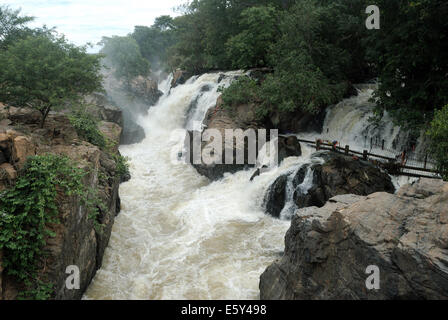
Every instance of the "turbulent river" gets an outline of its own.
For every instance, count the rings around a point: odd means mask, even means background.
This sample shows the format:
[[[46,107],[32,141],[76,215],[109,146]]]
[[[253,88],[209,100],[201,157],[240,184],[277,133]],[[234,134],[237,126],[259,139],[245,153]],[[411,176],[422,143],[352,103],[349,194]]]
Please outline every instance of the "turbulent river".
[[[212,183],[198,174],[190,165],[173,162],[171,158],[178,142],[168,139],[176,129],[190,128],[201,122],[209,108],[214,106],[219,95],[218,88],[229,84],[240,73],[231,72],[224,74],[207,74],[190,79],[187,83],[170,90],[166,80],[160,87],[165,93],[157,105],[150,109],[147,116],[140,118],[140,125],[145,129],[146,137],[141,143],[120,147],[121,153],[129,158],[132,179],[119,187],[123,209],[115,221],[109,245],[106,250],[102,266],[85,294],[84,299],[259,299],[258,285],[260,275],[271,262],[281,256],[284,246],[284,237],[290,223],[286,220],[275,219],[265,214],[263,208],[263,197],[270,184],[281,174],[295,170],[310,160],[311,149],[302,145],[303,155],[299,158],[288,158],[277,168],[259,176],[253,182],[249,181],[253,170],[239,172]],[[341,116],[350,111],[354,112],[352,121],[348,121],[346,116],[335,121],[340,115],[332,108],[333,115],[325,120],[324,129],[330,134],[331,130],[355,144],[357,137],[356,131],[366,130],[362,124],[370,110],[361,108],[358,113],[353,110],[362,105],[368,107],[368,89],[366,94],[347,100],[339,106]],[[398,135],[394,128],[387,128],[394,134],[386,133],[389,142]]]

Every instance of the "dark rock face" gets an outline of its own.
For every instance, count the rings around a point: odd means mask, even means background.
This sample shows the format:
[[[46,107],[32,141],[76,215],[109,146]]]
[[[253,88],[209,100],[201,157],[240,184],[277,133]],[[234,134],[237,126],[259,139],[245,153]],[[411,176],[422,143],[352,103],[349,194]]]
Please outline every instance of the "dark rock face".
[[[269,266],[260,278],[260,295],[261,299],[393,299],[448,299],[448,210],[448,183],[436,180],[423,179],[412,185],[406,185],[395,195],[387,193],[376,193],[366,197],[353,195],[345,195],[334,197],[322,208],[311,207],[298,210],[285,237],[285,251],[283,257]],[[369,276],[366,271],[369,266],[378,266],[380,281],[380,289],[367,290],[366,281]]]
[[[279,217],[281,212],[285,205],[286,197],[286,192],[287,192],[286,188],[288,177],[288,175],[282,175],[275,180],[273,184],[269,187],[267,195],[265,201],[266,211],[270,214],[275,217]]]
[[[270,126],[278,129],[280,133],[287,133],[314,132],[321,133],[322,131],[325,118],[326,114],[326,110],[323,110],[316,115],[309,114],[299,111],[284,113],[273,112],[267,120]]]
[[[135,123],[129,123],[127,127],[126,124],[123,131],[123,134],[120,141],[120,144],[124,145],[128,145],[141,142],[146,136],[144,129],[139,125]]]
[[[218,130],[223,138],[223,143],[225,140],[225,129],[240,129],[244,131],[250,129],[254,130],[258,139],[258,129],[265,129],[262,122],[256,120],[254,105],[240,105],[236,107],[231,111],[223,106],[223,102],[221,97],[219,97],[215,108],[211,108],[207,113],[205,117],[204,124],[207,129],[214,129]],[[203,164],[193,164],[192,157],[190,161],[200,174],[205,176],[212,180],[218,180],[222,178],[225,173],[233,173],[254,167],[254,164],[249,164],[247,159],[248,149],[248,144],[246,140],[244,143],[235,143],[232,150],[235,160],[237,151],[243,149],[245,156],[245,160],[244,164],[225,164],[224,158],[225,154],[224,144],[220,154],[223,157],[222,164],[207,165]],[[287,157],[296,156],[301,156],[302,153],[300,144],[295,136],[278,136],[278,161],[281,162]],[[195,108],[194,100],[187,113],[193,113]],[[193,146],[193,134],[189,132],[190,146]],[[266,129],[266,138],[270,141],[270,131]],[[202,143],[201,148],[207,147],[207,143]],[[257,144],[257,150],[260,150],[263,146]],[[190,153],[191,158],[193,153]]]
[[[268,190],[264,200],[266,208],[266,212],[275,217],[279,217],[280,213],[285,205],[286,196],[279,191],[286,192],[286,184],[289,176],[292,180],[294,191],[293,198],[297,208],[301,208],[313,206],[321,207],[332,197],[345,194],[368,195],[377,192],[383,191],[393,193],[395,189],[389,176],[378,168],[368,162],[357,160],[339,153],[333,152],[320,152],[313,155],[314,159],[322,158],[325,162],[323,164],[319,163],[305,165],[300,168],[294,173],[278,178]],[[307,173],[312,174],[312,186],[303,190],[300,187],[304,181]]]
[[[179,85],[180,85],[184,84],[187,80],[189,76],[186,71],[180,70],[176,70],[173,75],[173,79],[171,83],[171,88],[173,88]]]
[[[298,141],[297,137],[293,136],[289,136],[287,137],[283,136],[279,136],[278,141],[278,159],[280,164],[285,158],[296,156],[301,156],[302,154],[301,146],[299,141]]]
[[[146,78],[142,76],[138,76],[131,81],[129,86],[129,90],[132,95],[141,100],[149,107],[155,105],[163,94],[159,89],[158,91],[158,85],[156,81]]]
[[[225,158],[226,150],[224,145],[220,152],[221,164],[218,163],[209,165],[202,163],[200,164],[194,163],[193,159],[194,152],[192,148],[190,148],[189,157],[190,164],[202,175],[213,181],[223,178],[225,173],[233,173],[255,167],[255,164],[249,162],[248,155],[249,145],[246,140],[244,143],[234,143],[233,149],[227,152],[233,153],[234,164],[225,164]],[[288,157],[295,156],[300,156],[302,153],[300,144],[296,137],[278,137],[278,151],[279,157],[278,159],[279,163]],[[236,164],[236,158],[237,152],[242,149],[243,149],[245,157],[244,160],[244,164]],[[193,146],[193,132],[188,132],[186,139],[189,139],[189,146]],[[201,145],[201,152],[207,145],[204,141]],[[223,142],[225,139],[225,134],[222,129]],[[261,145],[257,145],[258,150],[262,147]],[[251,181],[256,177],[252,176]],[[259,170],[257,174],[261,174]],[[257,158],[258,156],[258,152],[257,150]]]

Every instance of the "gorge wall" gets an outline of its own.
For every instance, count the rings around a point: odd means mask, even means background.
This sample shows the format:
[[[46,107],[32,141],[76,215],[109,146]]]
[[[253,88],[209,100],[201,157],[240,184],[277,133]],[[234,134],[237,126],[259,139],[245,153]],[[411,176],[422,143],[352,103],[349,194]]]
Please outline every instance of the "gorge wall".
[[[6,107],[0,103],[0,192],[13,185],[28,156],[51,154],[64,155],[75,161],[82,168],[88,168],[89,172],[84,179],[86,186],[98,191],[98,196],[105,205],[101,210],[96,222],[104,226],[100,231],[95,229],[94,221],[90,219],[86,208],[77,196],[58,196],[59,224],[49,224],[48,228],[55,233],[55,237],[46,238],[45,256],[38,258],[38,279],[44,279],[54,286],[54,299],[80,299],[96,272],[101,267],[104,251],[108,243],[115,217],[120,212],[120,201],[118,193],[120,181],[114,156],[119,155],[118,146],[122,131],[122,120],[121,111],[115,107],[98,105],[93,109],[101,119],[98,125],[99,129],[110,141],[111,149],[107,152],[79,138],[65,113],[50,113],[43,129],[38,126],[40,114],[31,109]],[[14,277],[8,275],[8,270],[0,269],[0,299],[15,299],[24,288]],[[70,290],[66,288],[66,268],[71,265],[78,266],[80,273],[80,290]],[[0,266],[4,254],[0,251]]]

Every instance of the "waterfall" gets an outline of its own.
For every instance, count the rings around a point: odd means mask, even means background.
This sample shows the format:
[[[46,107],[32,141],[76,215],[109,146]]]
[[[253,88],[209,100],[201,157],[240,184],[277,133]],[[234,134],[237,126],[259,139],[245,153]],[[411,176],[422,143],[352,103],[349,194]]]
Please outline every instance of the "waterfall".
[[[310,164],[320,159],[311,158],[314,149],[302,144],[302,156],[286,158],[280,165],[250,181],[253,171],[243,171],[226,175],[222,180],[211,183],[199,174],[188,164],[171,161],[172,151],[179,147],[179,141],[169,139],[173,132],[180,129],[199,129],[208,109],[214,106],[219,95],[218,87],[229,85],[241,72],[207,74],[189,79],[185,84],[169,89],[171,79],[167,79],[158,87],[165,93],[154,107],[150,108],[147,115],[139,117],[138,122],[145,130],[146,138],[140,143],[120,147],[121,153],[130,159],[131,180],[121,185],[120,192],[122,211],[116,218],[109,244],[104,256],[103,264],[85,294],[84,299],[255,299],[259,296],[259,276],[272,261],[280,257],[284,247],[284,236],[290,224],[287,220],[274,218],[264,213],[263,200],[268,187],[281,175],[294,173],[304,165],[310,165],[304,180],[297,188],[305,194],[312,187],[313,173]],[[367,102],[371,94],[368,89],[361,92],[359,96],[348,99],[329,110],[323,129],[341,141],[362,147],[364,131],[375,132],[385,138],[390,145],[396,143],[400,134],[396,127],[386,126],[384,131],[365,125],[372,106]],[[295,208],[291,206],[282,213],[283,218],[290,217]],[[292,201],[293,189],[288,194]],[[314,139],[317,135],[309,133]]]
[[[287,159],[278,167],[250,181],[252,171],[242,171],[210,184],[189,165],[170,161],[171,150],[178,143],[169,139],[172,130],[181,129],[203,119],[208,108],[216,102],[218,86],[229,84],[238,73],[232,72],[224,74],[207,74],[194,78],[166,92],[157,105],[149,109],[148,115],[139,119],[139,124],[145,129],[146,137],[141,143],[120,147],[121,154],[130,158],[131,180],[121,185],[120,192],[122,210],[115,220],[109,245],[106,250],[102,266],[85,294],[84,299],[257,299],[259,294],[258,286],[260,273],[283,251],[284,236],[290,222],[273,218],[265,214],[262,205],[265,192],[275,178],[295,166],[299,160],[305,162],[311,151],[304,147],[305,157]],[[192,117],[187,120],[187,109],[196,98],[198,102]],[[208,85],[208,90],[200,90]]]

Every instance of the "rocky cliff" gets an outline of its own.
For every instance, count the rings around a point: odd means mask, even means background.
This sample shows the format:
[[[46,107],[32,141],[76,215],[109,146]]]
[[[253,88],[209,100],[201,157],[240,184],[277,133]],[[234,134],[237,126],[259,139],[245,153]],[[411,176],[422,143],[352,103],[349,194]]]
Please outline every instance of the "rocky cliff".
[[[402,187],[397,194],[377,193],[367,196],[346,195],[334,197],[322,208],[312,207],[298,210],[285,237],[285,251],[283,257],[269,266],[260,278],[260,299],[448,299],[448,183],[436,180],[423,179],[418,182]],[[367,289],[366,281],[369,276],[366,272],[368,266],[377,266],[379,273],[379,289]]]
[[[41,257],[38,263],[39,269],[39,278],[46,279],[54,286],[54,299],[80,299],[102,262],[102,258],[109,239],[114,220],[120,209],[120,201],[118,193],[120,181],[114,156],[118,155],[118,145],[121,134],[121,112],[114,109],[105,109],[98,105],[97,113],[102,116],[99,128],[113,143],[110,151],[106,152],[95,146],[80,139],[66,115],[59,113],[50,113],[43,129],[39,128],[39,114],[29,109],[10,108],[0,105],[0,174],[0,191],[13,185],[28,156],[50,154],[65,155],[74,160],[82,168],[89,168],[89,172],[83,181],[87,186],[98,191],[98,196],[105,205],[101,210],[96,222],[103,225],[101,232],[95,229],[93,220],[88,217],[87,210],[76,196],[65,196],[58,198],[59,224],[52,224],[47,227],[55,233],[55,237],[48,238],[46,247],[44,248],[45,256]],[[13,278],[7,275],[7,270],[0,269],[0,299],[14,299],[25,288]],[[78,266],[80,271],[80,290],[67,290],[65,283],[67,277],[66,268],[71,265]],[[0,252],[0,262],[4,253]]]
[[[107,106],[112,104],[119,107],[122,112],[123,120],[123,133],[121,139],[121,144],[133,144],[142,141],[145,137],[145,133],[143,129],[138,123],[138,116],[145,115],[151,106],[155,105],[163,94],[159,89],[156,81],[146,77],[140,76],[134,78],[129,81],[125,81],[117,79],[113,76],[113,72],[108,72],[104,71],[105,81],[104,86],[107,93],[107,99],[100,102]]]

